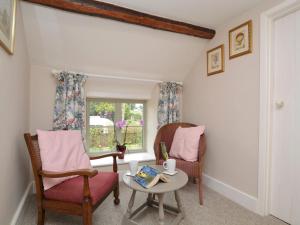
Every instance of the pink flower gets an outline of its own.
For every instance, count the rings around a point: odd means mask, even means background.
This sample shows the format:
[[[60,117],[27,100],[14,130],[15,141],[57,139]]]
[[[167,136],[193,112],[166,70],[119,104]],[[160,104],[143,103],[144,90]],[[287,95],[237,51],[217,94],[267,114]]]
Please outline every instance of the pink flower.
[[[127,125],[127,121],[125,120],[119,120],[121,121],[117,121],[115,124],[117,128],[121,129]]]
[[[140,125],[143,126],[144,126],[144,120],[140,120]]]
[[[115,141],[117,144],[118,145],[126,145],[126,141],[127,129],[128,125],[127,127],[127,121],[125,120],[119,120],[121,121],[117,121],[115,124],[114,129],[117,127],[117,128],[121,130],[121,129],[125,127],[125,131],[124,135],[123,144],[122,144],[117,140],[116,131],[114,130],[115,132],[114,131],[115,137]]]

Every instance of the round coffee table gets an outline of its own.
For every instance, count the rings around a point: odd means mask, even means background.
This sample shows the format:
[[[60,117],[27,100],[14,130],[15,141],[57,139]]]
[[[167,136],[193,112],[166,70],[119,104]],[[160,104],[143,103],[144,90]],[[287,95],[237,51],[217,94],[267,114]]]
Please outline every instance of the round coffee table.
[[[123,180],[126,185],[132,190],[132,194],[129,202],[127,212],[123,220],[122,225],[136,225],[137,223],[132,220],[134,216],[138,214],[142,210],[146,207],[151,207],[156,206],[159,210],[159,224],[164,225],[164,210],[168,210],[177,214],[176,218],[172,224],[178,224],[184,217],[184,212],[178,191],[180,189],[186,185],[188,181],[188,177],[186,173],[181,170],[176,168],[178,172],[177,174],[172,176],[166,175],[171,181],[167,183],[160,182],[151,188],[148,189],[144,188],[136,182],[135,182],[131,176],[123,175]],[[148,197],[146,202],[140,206],[134,211],[132,213],[132,208],[134,204],[135,197],[136,191],[148,193]],[[164,194],[168,192],[174,192],[178,208],[167,205],[163,203]],[[160,171],[164,170],[162,166],[154,165],[150,166]],[[159,196],[158,197],[158,201],[155,200],[155,195]]]

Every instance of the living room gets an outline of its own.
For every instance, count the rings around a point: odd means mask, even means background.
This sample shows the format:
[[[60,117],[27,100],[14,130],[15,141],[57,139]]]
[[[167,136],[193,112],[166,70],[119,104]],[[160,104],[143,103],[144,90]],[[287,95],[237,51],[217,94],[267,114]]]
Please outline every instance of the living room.
[[[59,224],[170,224],[256,224],[267,225],[300,224],[300,219],[296,212],[298,207],[299,167],[295,161],[300,154],[295,150],[299,139],[296,135],[298,104],[296,98],[299,81],[295,74],[299,71],[299,0],[197,1],[150,1],[108,0],[104,2],[96,0],[4,0],[0,5],[0,51],[1,107],[0,114],[2,119],[0,164],[3,175],[0,188],[0,224],[6,225]],[[118,180],[93,209],[91,196],[92,214],[82,202],[82,211],[73,212],[76,216],[67,215],[68,209],[55,210],[55,205],[48,206],[45,183],[40,193],[36,179],[55,175],[36,170],[29,154],[31,136],[38,133],[40,149],[43,132],[68,132],[64,130],[81,130],[82,145],[86,154],[95,159],[89,161],[94,171],[81,176],[95,176],[104,172],[117,174]],[[174,174],[165,174],[169,181],[165,184],[161,182],[150,188],[132,185],[128,172],[134,167],[148,165],[161,171],[172,166],[175,158]],[[174,154],[184,135],[186,144],[196,140],[195,159],[190,159]],[[140,212],[133,211],[146,201],[145,207],[152,206]],[[167,157],[163,158],[162,142],[166,142]],[[72,93],[65,88],[73,84],[76,90]],[[192,129],[185,134],[179,135],[180,129]],[[41,155],[43,167],[47,164],[43,160],[47,155]],[[102,154],[112,154],[107,158],[98,157]],[[66,85],[66,79],[77,77]],[[29,134],[26,144],[24,138],[25,132]],[[66,153],[57,156],[57,161],[62,158]],[[282,78],[276,74],[290,74]],[[198,131],[196,139],[191,131]]]

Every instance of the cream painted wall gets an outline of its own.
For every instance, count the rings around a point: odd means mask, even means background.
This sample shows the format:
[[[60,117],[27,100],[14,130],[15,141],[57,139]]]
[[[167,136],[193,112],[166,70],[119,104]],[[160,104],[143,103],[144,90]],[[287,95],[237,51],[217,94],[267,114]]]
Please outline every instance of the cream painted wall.
[[[153,141],[156,131],[156,112],[158,97],[158,91],[156,87],[156,83],[146,82],[130,81],[113,79],[89,78],[85,84],[86,96],[89,97],[115,98],[128,99],[140,99],[147,100],[147,124],[149,124],[146,129],[147,129],[147,150],[151,152],[152,150]],[[52,123],[53,113],[55,94],[56,82],[54,77],[51,73],[51,68],[39,66],[31,66],[30,78],[30,132],[35,133],[37,129],[52,129]]]
[[[28,122],[29,100],[29,61],[25,41],[23,23],[18,4],[17,10],[16,39],[15,52],[13,56],[8,55],[0,46],[0,81],[1,85],[0,92],[0,100],[1,104],[0,111],[0,125],[1,123],[0,136],[1,149],[0,152],[0,169],[1,173],[0,186],[0,225],[9,225],[21,199],[29,183],[29,162],[23,136],[24,132],[28,131],[29,126]]]
[[[259,28],[260,28],[259,19],[260,12],[282,1],[275,1],[269,0],[255,8],[242,14],[242,15],[220,25],[216,32],[216,37],[208,43],[206,50],[213,48],[221,44],[225,44],[225,72],[208,77],[206,70],[206,51],[203,52],[197,63],[184,81],[184,96],[183,107],[184,121],[207,125],[207,141],[208,146],[205,165],[205,172],[210,176],[253,196],[257,197],[258,189],[258,155],[259,101]],[[249,19],[253,19],[253,53],[235,59],[229,60],[228,45],[228,31]]]
[[[52,121],[54,104],[56,83],[54,78],[51,74],[51,69],[45,67],[31,66],[30,73],[30,115],[29,113],[30,121],[30,133],[36,133],[36,129],[52,129]]]

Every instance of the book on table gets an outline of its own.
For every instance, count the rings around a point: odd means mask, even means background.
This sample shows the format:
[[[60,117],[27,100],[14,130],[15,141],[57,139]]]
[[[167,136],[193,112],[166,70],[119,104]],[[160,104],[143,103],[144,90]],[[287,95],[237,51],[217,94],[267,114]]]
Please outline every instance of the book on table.
[[[169,179],[158,170],[149,166],[145,165],[139,171],[133,178],[135,181],[143,187],[146,188],[150,188],[157,184],[160,181],[165,182],[165,183],[170,181]]]

